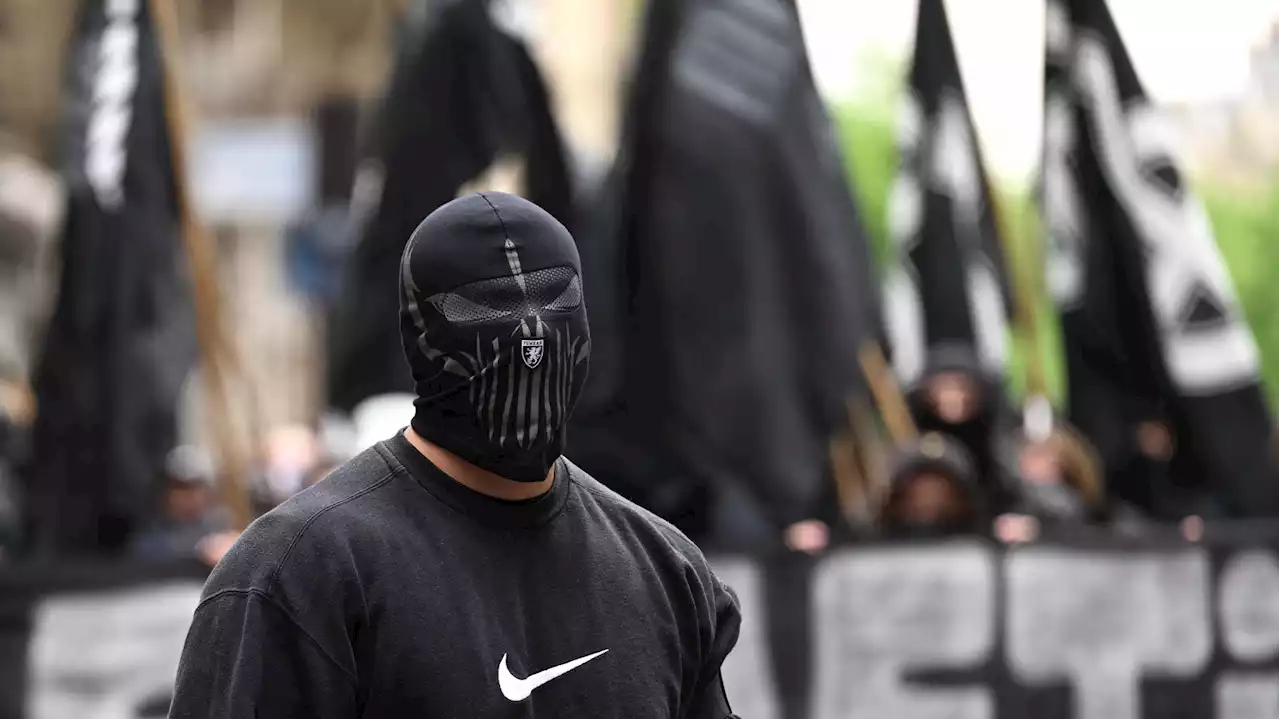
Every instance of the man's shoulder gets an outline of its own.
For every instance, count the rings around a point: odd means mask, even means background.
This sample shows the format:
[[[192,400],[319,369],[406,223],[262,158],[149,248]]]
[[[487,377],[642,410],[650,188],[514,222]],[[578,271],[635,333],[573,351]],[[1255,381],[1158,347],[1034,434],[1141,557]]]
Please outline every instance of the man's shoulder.
[[[582,469],[566,460],[573,480],[590,511],[596,511],[621,535],[629,537],[631,547],[640,549],[645,555],[646,567],[657,571],[646,571],[646,575],[659,582],[669,591],[685,592],[699,608],[697,615],[701,621],[712,622],[721,610],[736,614],[737,600],[732,590],[720,580],[699,547],[675,526],[603,485]],[[736,628],[730,631],[736,637]]]
[[[331,566],[335,559],[347,554],[331,551],[351,539],[351,532],[360,522],[352,520],[362,514],[361,504],[383,487],[395,476],[395,470],[374,448],[370,448],[336,469],[318,483],[296,494],[255,520],[245,531],[215,568],[206,585],[206,594],[227,590],[256,591],[269,595],[280,581],[283,573],[311,574],[317,565]]]
[[[675,526],[652,512],[638,505],[604,485],[587,472],[564,457],[573,481],[603,513],[616,522],[623,524],[633,532],[644,533],[659,540],[675,554],[695,565],[707,565],[706,560],[698,546]]]

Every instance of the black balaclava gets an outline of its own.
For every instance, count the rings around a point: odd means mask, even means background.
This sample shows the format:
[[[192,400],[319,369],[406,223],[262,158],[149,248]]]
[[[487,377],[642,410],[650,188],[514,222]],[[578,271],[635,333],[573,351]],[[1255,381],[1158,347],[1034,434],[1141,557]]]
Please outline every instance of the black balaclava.
[[[499,192],[484,192],[455,199],[432,212],[412,233],[401,259],[401,340],[415,382],[415,414],[410,425],[418,435],[471,463],[512,481],[542,481],[562,452],[568,420],[586,378],[589,363],[590,336],[582,290],[579,256],[571,234],[547,212],[523,198]]]

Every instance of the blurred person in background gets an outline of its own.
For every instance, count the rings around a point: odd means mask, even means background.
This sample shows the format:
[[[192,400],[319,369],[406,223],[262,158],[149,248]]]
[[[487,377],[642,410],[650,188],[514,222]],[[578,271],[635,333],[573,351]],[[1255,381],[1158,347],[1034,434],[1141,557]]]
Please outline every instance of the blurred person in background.
[[[335,469],[375,442],[358,445],[359,441],[366,438],[367,429],[358,429],[352,421],[344,416],[332,415],[322,418],[314,430],[304,425],[284,425],[270,431],[260,446],[258,457],[253,468],[250,494],[255,516],[260,516],[303,489],[313,486]],[[389,426],[384,420],[377,425],[384,430],[380,436],[392,434],[407,423],[407,419]],[[408,417],[412,417],[412,407],[410,403]]]
[[[303,482],[304,489],[315,485],[343,464],[353,457],[328,446],[321,446],[316,455],[315,460],[304,476]]]
[[[1012,489],[1012,502],[1007,511],[996,518],[992,532],[998,539],[1009,543],[1030,541],[1038,537],[1044,526],[1079,525],[1100,519],[1102,514],[1099,480],[1097,466],[1062,428],[1058,427],[1042,439],[1024,438],[1017,447],[1016,476]]]
[[[836,483],[832,480],[827,482],[816,506],[812,507],[808,518],[786,526],[779,537],[775,535],[762,553],[763,585],[766,611],[765,622],[770,658],[769,665],[779,698],[780,719],[806,719],[811,714],[813,666],[812,637],[815,630],[812,589],[812,578],[820,557],[835,546],[839,546],[853,536],[848,523],[842,515]],[[777,526],[770,522],[767,515],[757,511],[756,523],[767,530]]]
[[[65,192],[56,175],[19,150],[16,142],[0,129],[0,421],[24,422],[35,412],[29,389],[34,358],[51,312],[58,270],[56,259],[57,232],[65,209]]]
[[[18,140],[0,128],[0,559],[20,550],[23,513],[18,472],[28,458],[31,425],[36,409],[31,387],[32,364],[50,314],[57,278],[56,248],[59,225],[65,209],[65,191],[56,174],[48,170],[22,149]]]
[[[1100,469],[1096,460],[1082,443],[1066,428],[1058,427],[1046,438],[1041,440],[1029,439],[1023,441],[1020,448],[1018,467],[1017,499],[1020,507],[1028,513],[1057,521],[1076,523],[1096,521],[1104,517]]]
[[[149,560],[169,560],[198,558],[212,566],[221,558],[237,535],[231,530],[230,514],[218,503],[215,491],[216,474],[211,459],[203,450],[188,444],[174,449],[168,456],[160,517],[155,523],[139,532],[133,541],[133,556]]]
[[[887,539],[935,538],[969,534],[985,534],[988,520],[987,506],[972,461],[966,448],[960,442],[936,432],[926,432],[915,442],[902,449],[894,461],[890,474],[889,492],[879,520],[882,534]]]
[[[316,464],[321,461],[323,448],[320,437],[306,425],[288,424],[275,427],[268,431],[259,446],[251,474],[250,493],[254,516],[260,516],[303,489],[314,483],[312,475]]]
[[[306,486],[308,478],[320,456],[318,438],[308,426],[291,424],[273,428],[265,439],[263,452],[264,464],[261,479],[264,484],[263,491],[273,506],[291,497]]]
[[[1129,520],[1130,525],[1139,523],[1147,513],[1159,521],[1176,520],[1183,539],[1194,542],[1203,538],[1205,519],[1224,519],[1228,517],[1221,492],[1221,482],[1197,476],[1179,478],[1173,470],[1177,445],[1169,423],[1160,415],[1137,424],[1131,441],[1135,449],[1120,479],[1122,486],[1116,505],[1126,518],[1137,517]],[[1138,507],[1150,508],[1142,515],[1138,515]],[[1135,497],[1138,501],[1130,501],[1126,496]]]
[[[997,517],[994,526],[995,536],[1005,542],[1026,542],[1038,538],[1044,529],[1087,525],[1104,526],[1123,534],[1134,535],[1141,534],[1153,527],[1159,520],[1151,517],[1127,498],[1108,494],[1105,486],[1103,468],[1096,453],[1083,437],[1068,425],[1058,423],[1046,439],[1024,439],[1018,448],[1016,480],[1013,487],[1013,501],[1007,512]],[[1169,437],[1156,426],[1145,427],[1146,435],[1144,453],[1155,462],[1172,451]],[[1178,522],[1179,533],[1188,541],[1198,541],[1203,537],[1204,519],[1200,514],[1189,514]]]
[[[1116,415],[1117,420],[1108,432],[1099,434],[1098,453],[1107,460],[1106,472],[1109,494],[1140,509],[1147,515],[1173,522],[1189,510],[1184,497],[1175,496],[1172,480],[1172,462],[1175,450],[1173,434],[1157,404],[1151,400],[1132,399],[1126,409],[1139,419],[1132,422],[1119,422],[1120,415]]]
[[[735,594],[714,575],[699,549],[675,528],[618,496],[563,457],[564,432],[589,367],[590,338],[575,240],[550,214],[518,196],[488,191],[452,200],[424,219],[406,243],[397,277],[403,350],[416,386],[411,426],[379,443],[256,521],[212,572],[194,616],[179,667],[171,715],[174,719],[280,717],[321,719],[532,715],[588,719],[729,719],[732,715],[720,676],[720,666],[738,639],[740,615]]]
[[[985,503],[994,511],[1001,511],[1012,503],[1008,473],[1000,458],[1015,430],[1009,425],[1000,382],[985,373],[972,349],[965,344],[941,344],[930,349],[924,373],[908,394],[909,406],[914,420],[921,433],[936,432],[945,434],[963,445],[969,458],[976,486],[985,496]]]
[[[833,547],[854,539],[855,534],[854,528],[843,514],[840,502],[840,496],[835,480],[829,477],[816,505],[809,513],[809,518],[788,525],[782,532],[782,543],[788,550],[813,555],[818,555]]]
[[[1162,412],[1153,409],[1145,413],[1146,418],[1110,440],[1114,466],[1107,467],[1109,507],[1124,529],[1155,523],[1177,524],[1183,537],[1191,542],[1202,538],[1204,521],[1226,518],[1220,480],[1196,475],[1179,476],[1175,468],[1175,455],[1178,449],[1174,433],[1168,420]]]

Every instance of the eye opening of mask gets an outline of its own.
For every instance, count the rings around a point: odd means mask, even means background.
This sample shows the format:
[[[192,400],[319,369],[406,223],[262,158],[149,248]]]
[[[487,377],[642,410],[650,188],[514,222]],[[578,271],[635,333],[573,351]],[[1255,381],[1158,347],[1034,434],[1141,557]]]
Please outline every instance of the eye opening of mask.
[[[431,296],[426,300],[449,322],[455,324],[472,324],[522,320],[529,316],[576,310],[582,304],[582,290],[580,276],[574,268],[569,266],[559,266],[476,281]]]

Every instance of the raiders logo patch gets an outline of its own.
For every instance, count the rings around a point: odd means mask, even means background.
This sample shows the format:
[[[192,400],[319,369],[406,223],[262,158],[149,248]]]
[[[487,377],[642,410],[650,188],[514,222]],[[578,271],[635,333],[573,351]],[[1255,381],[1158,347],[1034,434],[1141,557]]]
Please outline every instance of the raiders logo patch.
[[[544,356],[544,346],[545,340],[541,338],[535,339],[521,339],[521,353],[524,364],[531,369],[537,368],[540,364]]]

